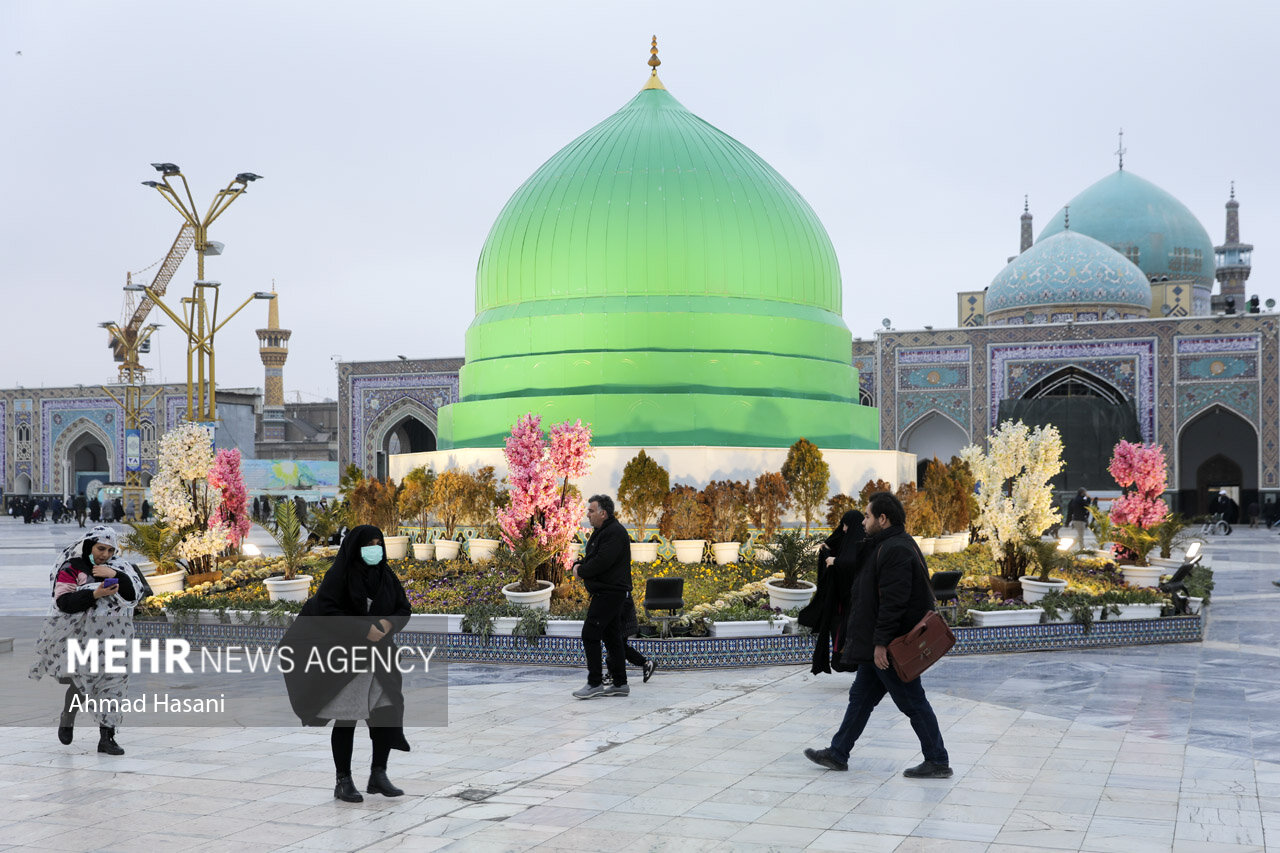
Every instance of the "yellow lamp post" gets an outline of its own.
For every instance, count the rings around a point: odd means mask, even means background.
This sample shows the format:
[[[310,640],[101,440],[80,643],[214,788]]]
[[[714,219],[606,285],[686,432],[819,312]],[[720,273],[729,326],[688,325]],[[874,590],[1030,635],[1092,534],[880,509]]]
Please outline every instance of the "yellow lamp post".
[[[123,387],[123,399],[104,386],[102,390],[123,408],[125,429],[125,459],[124,484],[122,496],[127,518],[132,518],[140,511],[145,492],[141,483],[141,457],[140,434],[142,410],[160,394],[160,388],[143,402],[145,371],[140,362],[139,353],[145,349],[147,342],[159,325],[152,324],[139,328],[129,325],[123,328],[113,321],[99,323],[114,339],[122,359],[119,369],[120,383]]]
[[[143,181],[144,185],[156,189],[194,231],[194,245],[197,255],[197,276],[190,296],[182,297],[180,313],[173,310],[151,289],[142,285],[127,285],[125,290],[145,293],[187,336],[187,420],[212,426],[216,422],[214,338],[217,332],[253,299],[273,299],[274,293],[256,292],[222,320],[218,319],[220,282],[205,280],[205,256],[221,254],[222,245],[208,240],[208,228],[238,197],[246,192],[249,183],[262,177],[250,172],[238,173],[225,189],[218,191],[203,217],[199,216],[187,182],[177,165],[170,163],[152,163],[153,168],[162,174],[161,181]],[[170,181],[171,177],[181,181],[181,194]]]

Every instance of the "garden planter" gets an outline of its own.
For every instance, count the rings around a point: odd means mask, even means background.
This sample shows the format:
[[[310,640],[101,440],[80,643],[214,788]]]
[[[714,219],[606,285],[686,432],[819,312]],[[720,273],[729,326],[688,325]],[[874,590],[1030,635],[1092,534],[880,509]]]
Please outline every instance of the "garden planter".
[[[309,590],[313,577],[309,575],[298,575],[290,580],[286,580],[281,577],[265,579],[263,582],[268,592],[269,600],[306,601],[309,596]]]
[[[416,560],[423,561],[428,561],[434,559],[435,553],[435,547],[434,543],[414,543],[412,546],[413,555]]]
[[[770,607],[780,609],[784,611],[807,606],[812,599],[816,591],[816,585],[807,581],[798,581],[803,586],[794,589],[780,586],[781,581],[767,580],[765,584],[770,596]]]
[[[955,553],[961,551],[965,546],[965,542],[958,537],[953,535],[937,537],[934,544],[934,554]]]
[[[155,575],[157,568],[155,562],[144,561],[134,564],[135,566],[143,577],[151,577]]]
[[[1029,576],[1024,576],[1019,579],[1022,588],[1023,600],[1030,604],[1038,601],[1046,595],[1052,592],[1065,592],[1068,582],[1061,580],[1052,580],[1043,582]]]
[[[584,620],[548,620],[546,630],[546,636],[561,637],[580,637],[583,630]]]
[[[192,574],[188,574],[187,579],[187,585],[193,587],[206,583],[215,583],[222,580],[223,574],[221,570]]]
[[[654,562],[658,557],[659,543],[653,542],[632,542],[630,545],[630,553],[632,562]]]
[[[451,560],[456,559],[459,553],[461,545],[458,541],[449,539],[441,539],[434,542],[435,550],[435,556],[437,560]]]
[[[1003,600],[1019,598],[1022,596],[1022,588],[1020,582],[1007,580],[1000,576],[989,576],[989,582],[992,593],[998,596]]]
[[[520,620],[519,617],[496,617],[493,623],[492,634],[497,635],[511,635]]]
[[[1189,597],[1187,613],[1194,615],[1200,614],[1205,603],[1205,599],[1201,597]]]
[[[935,551],[936,538],[932,537],[927,537],[913,536],[922,554],[927,556],[933,554]]]
[[[676,560],[683,563],[701,563],[706,541],[701,539],[694,539],[688,540],[678,539],[671,542],[675,552]]]
[[[1039,624],[1044,614],[1043,608],[1030,608],[1015,610],[985,611],[969,610],[975,626],[985,627]]]
[[[1057,615],[1051,618],[1046,613],[1045,623],[1073,623],[1076,621],[1070,612],[1064,609],[1058,611]],[[1096,623],[1102,620],[1103,606],[1091,607],[1093,621]]]
[[[179,570],[162,574],[149,575],[148,582],[154,594],[159,594],[179,591],[184,588],[186,576],[183,571]]]
[[[1168,558],[1164,558],[1153,556],[1148,556],[1148,561],[1151,567],[1161,569],[1162,574],[1171,574],[1177,571],[1181,566],[1183,561],[1172,557]]]
[[[500,540],[476,537],[470,540],[468,545],[471,561],[476,562],[491,559],[494,555],[500,543]]]
[[[758,562],[768,562],[773,560],[774,556],[767,546],[760,545],[755,547],[752,553],[753,558]]]
[[[461,633],[462,614],[411,614],[408,622],[403,630],[427,633]]]
[[[731,542],[715,542],[711,546],[715,561],[719,565],[725,565],[737,562],[739,555],[742,543],[729,541]]]
[[[408,555],[409,536],[405,535],[398,536],[384,536],[384,546],[387,560],[392,560],[403,559]]]
[[[1154,587],[1159,584],[1161,576],[1168,572],[1164,568],[1153,566],[1145,567],[1129,566],[1120,567],[1127,585],[1137,587]]]
[[[515,590],[519,583],[509,584],[503,588],[503,594],[510,603],[523,606],[527,606],[549,611],[549,602],[555,587],[550,581],[538,581],[538,583],[544,585],[542,589],[531,592],[520,592]]]
[[[781,635],[789,623],[786,619],[776,619],[771,622],[766,620],[710,622],[710,636],[718,638],[736,638]]]
[[[1121,621],[1155,619],[1161,616],[1163,608],[1162,604],[1119,604],[1120,614],[1111,618]]]

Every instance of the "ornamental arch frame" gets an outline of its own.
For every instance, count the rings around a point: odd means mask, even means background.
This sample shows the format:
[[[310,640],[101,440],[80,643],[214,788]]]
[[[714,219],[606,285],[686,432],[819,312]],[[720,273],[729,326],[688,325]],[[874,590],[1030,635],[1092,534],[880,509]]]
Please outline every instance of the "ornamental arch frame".
[[[109,480],[115,482],[121,479],[116,457],[116,445],[110,436],[100,425],[85,417],[80,417],[67,426],[59,435],[53,447],[49,458],[52,471],[47,472],[51,491],[55,493],[65,493],[68,486],[63,473],[69,471],[74,464],[74,459],[70,449],[83,437],[90,436],[102,446],[107,466]]]
[[[370,423],[365,433],[363,452],[366,472],[371,472],[380,478],[385,478],[387,462],[387,447],[391,434],[407,420],[415,419],[428,429],[434,439],[438,441],[438,425],[436,413],[422,402],[410,397],[402,397],[381,411]]]

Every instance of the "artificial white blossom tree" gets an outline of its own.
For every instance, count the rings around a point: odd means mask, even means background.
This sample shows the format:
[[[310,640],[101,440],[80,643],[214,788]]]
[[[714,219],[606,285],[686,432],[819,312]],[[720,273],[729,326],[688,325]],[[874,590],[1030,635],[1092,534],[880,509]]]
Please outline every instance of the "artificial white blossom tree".
[[[181,532],[183,536],[175,555],[185,561],[189,572],[197,574],[212,570],[214,557],[228,547],[231,539],[230,528],[216,519],[217,510],[222,498],[222,491],[209,483],[209,475],[215,464],[215,455],[211,435],[207,429],[194,423],[185,423],[164,434],[160,442],[158,471],[151,485],[157,518],[171,529]]]

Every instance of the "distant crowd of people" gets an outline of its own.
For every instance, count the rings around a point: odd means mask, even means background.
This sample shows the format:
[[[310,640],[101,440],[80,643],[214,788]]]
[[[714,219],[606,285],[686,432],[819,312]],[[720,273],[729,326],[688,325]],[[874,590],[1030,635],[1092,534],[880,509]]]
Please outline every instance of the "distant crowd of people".
[[[5,502],[5,511],[14,519],[20,518],[27,524],[48,522],[58,524],[76,523],[83,529],[87,521],[95,524],[118,522],[129,520],[150,521],[152,511],[150,502],[144,499],[136,513],[131,501],[128,506],[118,497],[102,502],[97,497],[87,498],[83,493],[73,497],[53,496],[11,496]]]

